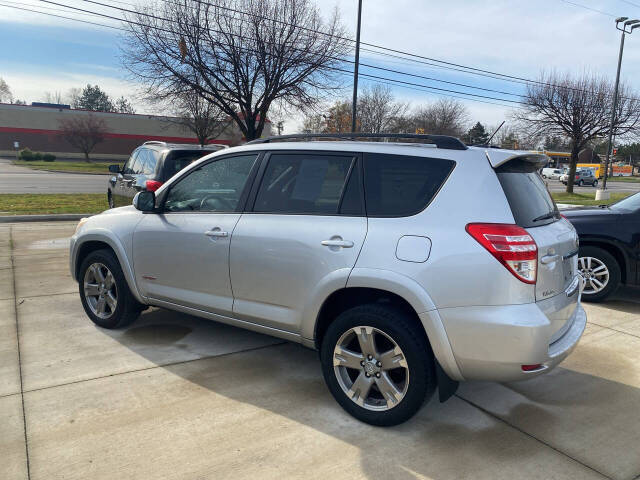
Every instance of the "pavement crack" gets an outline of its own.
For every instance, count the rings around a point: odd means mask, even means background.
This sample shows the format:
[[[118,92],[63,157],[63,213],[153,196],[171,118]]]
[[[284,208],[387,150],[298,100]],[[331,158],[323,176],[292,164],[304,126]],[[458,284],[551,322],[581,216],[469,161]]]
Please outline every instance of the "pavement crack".
[[[602,328],[620,333],[622,333],[640,339],[640,335],[638,335],[621,330],[611,327],[595,323],[594,322],[589,320],[590,324],[598,326]],[[639,480],[640,478],[639,476],[638,479],[633,479],[635,480]]]
[[[555,451],[561,455],[568,458],[573,461],[609,480],[613,480],[611,477],[601,472],[595,468],[575,458],[541,439],[500,417],[474,402],[463,397],[456,393],[454,396],[471,406],[476,408],[487,415],[499,421],[532,439],[537,442]]]
[[[225,357],[237,354],[245,353],[280,346],[290,342],[285,341],[282,341],[270,344],[258,346],[236,351],[213,355],[187,360],[165,364],[152,366],[115,373],[94,377],[68,382],[27,390],[23,393],[31,393],[65,386],[77,384],[113,377],[134,373],[162,368],[172,367],[177,365],[186,364],[209,359]]]
[[[23,422],[23,427],[25,447],[26,462],[27,478],[30,480],[30,464],[28,438],[27,430],[26,415],[24,396],[24,389],[20,343],[20,333],[18,315],[18,303],[16,293],[16,282],[14,258],[13,254],[14,250],[13,233],[13,227],[9,227],[9,244],[11,255],[11,265],[14,308],[14,313],[16,329],[16,337],[19,375],[20,385],[20,392],[22,408]]]

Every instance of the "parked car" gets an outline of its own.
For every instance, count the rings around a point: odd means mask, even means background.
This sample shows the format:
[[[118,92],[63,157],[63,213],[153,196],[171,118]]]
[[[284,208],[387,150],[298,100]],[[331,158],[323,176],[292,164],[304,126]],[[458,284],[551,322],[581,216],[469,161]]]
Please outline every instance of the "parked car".
[[[548,179],[553,179],[558,180],[563,173],[561,169],[555,168],[543,168],[541,174],[543,178]]]
[[[598,181],[597,177],[593,173],[592,169],[580,169],[576,171],[574,179],[574,184],[581,187],[585,185],[590,185],[597,188]],[[560,181],[567,186],[569,175],[569,173],[567,172],[560,177]]]
[[[561,217],[537,171],[550,160],[545,155],[466,146],[455,137],[413,135],[424,143],[382,143],[355,141],[311,141],[304,135],[267,139],[209,155],[180,171],[156,191],[140,191],[131,206],[109,210],[80,222],[70,244],[71,274],[79,283],[80,299],[87,315],[98,326],[117,329],[132,323],[147,305],[172,309],[294,341],[318,350],[326,385],[340,405],[359,420],[376,425],[393,425],[408,420],[438,388],[441,402],[452,396],[460,380],[520,381],[550,371],[573,350],[585,329],[586,315],[580,303],[582,280],[577,268],[577,235],[571,223]]]
[[[640,285],[640,193],[637,193],[609,206],[576,208],[563,211],[563,213],[575,227],[580,237],[580,248],[578,264],[581,273],[585,279],[585,286],[582,299],[595,302],[603,301],[613,293],[621,284]]]
[[[145,189],[155,191],[167,180],[176,173],[194,161],[211,152],[227,148],[225,145],[207,145],[203,147],[192,144],[170,144],[158,141],[149,141],[136,148],[122,168],[118,165],[109,165],[109,171],[115,175],[108,179],[107,192],[107,199],[110,208],[130,205],[136,193]]]

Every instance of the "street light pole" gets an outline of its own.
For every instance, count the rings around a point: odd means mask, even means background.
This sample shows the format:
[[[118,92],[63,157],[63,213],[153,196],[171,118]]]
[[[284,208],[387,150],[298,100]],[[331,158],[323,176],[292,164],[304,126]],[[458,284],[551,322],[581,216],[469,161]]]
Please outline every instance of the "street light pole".
[[[359,57],[360,47],[361,14],[362,8],[362,0],[358,0],[358,16],[357,21],[356,44],[355,56],[354,73],[353,89],[352,110],[352,127],[351,129],[352,133],[356,133],[356,124],[357,102],[358,80]]]
[[[612,149],[612,141],[614,130],[617,106],[618,104],[618,94],[622,59],[623,55],[625,36],[633,32],[636,27],[640,26],[640,20],[628,20],[628,17],[621,17],[616,19],[616,28],[622,32],[620,46],[617,69],[616,79],[614,91],[613,105],[612,109],[610,127],[608,138],[607,151],[605,163],[605,167],[602,190],[606,190],[606,185]],[[621,29],[619,24],[624,22]]]

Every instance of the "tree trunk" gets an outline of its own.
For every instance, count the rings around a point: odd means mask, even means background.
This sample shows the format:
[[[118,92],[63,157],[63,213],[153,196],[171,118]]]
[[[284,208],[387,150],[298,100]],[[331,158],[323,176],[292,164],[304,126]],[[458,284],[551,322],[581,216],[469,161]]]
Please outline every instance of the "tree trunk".
[[[85,161],[88,162],[90,162],[89,153],[90,152],[84,152],[85,157]]]
[[[576,169],[577,169],[578,155],[579,151],[578,147],[574,144],[572,148],[571,155],[570,166],[568,174],[566,193],[573,193],[574,184]]]

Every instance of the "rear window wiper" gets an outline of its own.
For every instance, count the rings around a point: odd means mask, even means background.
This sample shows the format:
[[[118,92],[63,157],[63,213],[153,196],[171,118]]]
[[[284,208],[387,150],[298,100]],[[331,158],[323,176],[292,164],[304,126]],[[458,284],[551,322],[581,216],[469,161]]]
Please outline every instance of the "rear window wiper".
[[[552,211],[545,214],[539,216],[533,219],[532,222],[535,222],[544,220],[552,218],[555,218],[557,215],[555,211]]]

